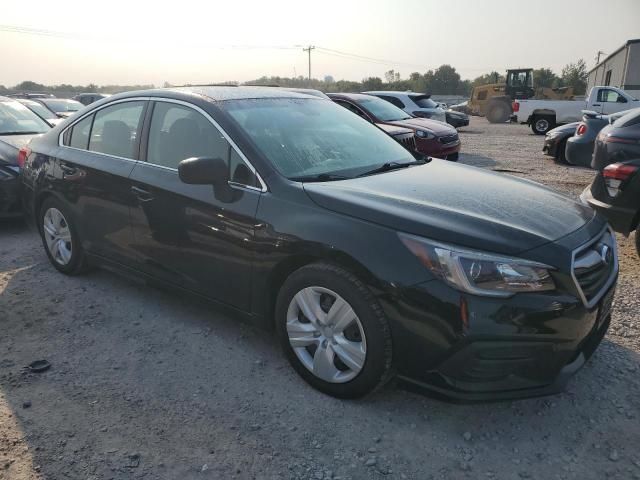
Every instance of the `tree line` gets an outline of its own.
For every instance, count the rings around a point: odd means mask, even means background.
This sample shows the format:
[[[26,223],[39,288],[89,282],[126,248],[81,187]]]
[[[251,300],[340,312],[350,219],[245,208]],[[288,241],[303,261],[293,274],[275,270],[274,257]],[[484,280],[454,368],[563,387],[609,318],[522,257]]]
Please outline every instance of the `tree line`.
[[[327,92],[354,92],[374,90],[391,90],[425,92],[436,95],[454,95],[469,96],[473,87],[491,83],[500,83],[505,81],[505,75],[494,71],[479,76],[472,80],[463,79],[453,66],[445,64],[433,70],[429,70],[425,73],[413,72],[406,78],[402,78],[401,73],[394,70],[385,71],[384,79],[379,77],[366,77],[362,81],[342,80],[336,81],[330,74],[321,79],[314,78],[310,79],[302,76],[295,77],[265,76],[243,83],[233,81],[223,82],[230,85],[271,85],[284,87],[311,88]],[[573,87],[576,95],[583,95],[586,90],[588,72],[585,61],[581,59],[574,63],[567,64],[559,75],[548,68],[540,68],[533,71],[534,83],[535,87]],[[49,86],[29,81],[25,81],[10,88],[0,85],[0,95],[12,92],[24,91],[66,94],[86,92],[115,93],[126,91],[153,88],[154,85],[72,85],[65,84]],[[171,83],[165,82],[163,87],[172,87]]]

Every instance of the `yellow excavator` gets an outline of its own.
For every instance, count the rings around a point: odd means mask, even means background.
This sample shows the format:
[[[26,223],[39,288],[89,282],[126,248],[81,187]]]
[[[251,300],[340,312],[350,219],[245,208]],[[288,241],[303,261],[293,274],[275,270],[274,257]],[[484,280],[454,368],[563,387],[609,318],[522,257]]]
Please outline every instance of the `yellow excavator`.
[[[513,69],[507,70],[506,82],[481,85],[473,88],[471,96],[466,107],[471,115],[485,116],[492,123],[502,123],[508,121],[512,114],[512,101],[516,99],[527,99],[532,98],[537,99],[572,100],[574,96],[573,87],[552,88],[544,87],[534,88],[533,79],[533,69],[527,68],[525,69]]]

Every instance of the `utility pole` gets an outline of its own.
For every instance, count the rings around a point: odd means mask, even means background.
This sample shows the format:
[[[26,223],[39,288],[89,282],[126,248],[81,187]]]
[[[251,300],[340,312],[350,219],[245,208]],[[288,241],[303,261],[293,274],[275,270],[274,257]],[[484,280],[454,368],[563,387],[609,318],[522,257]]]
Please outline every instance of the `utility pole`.
[[[309,45],[307,48],[303,48],[303,51],[308,52],[308,79],[310,82],[311,78],[311,51],[315,49],[317,47]]]
[[[602,55],[606,55],[606,53],[602,51],[598,51],[597,53],[596,64],[599,64],[600,62],[600,56]]]

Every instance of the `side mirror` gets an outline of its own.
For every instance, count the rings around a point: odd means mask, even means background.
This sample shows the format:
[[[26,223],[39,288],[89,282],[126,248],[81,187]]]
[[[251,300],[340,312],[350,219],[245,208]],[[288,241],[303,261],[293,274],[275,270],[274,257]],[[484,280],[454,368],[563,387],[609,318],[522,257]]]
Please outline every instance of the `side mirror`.
[[[622,96],[618,96],[617,101],[619,103],[626,103],[627,101],[627,99],[626,98]]]
[[[221,158],[197,157],[193,157],[181,161],[178,165],[178,174],[182,182],[189,184],[206,184],[215,186],[213,187],[224,185],[228,182],[229,176],[227,164]]]

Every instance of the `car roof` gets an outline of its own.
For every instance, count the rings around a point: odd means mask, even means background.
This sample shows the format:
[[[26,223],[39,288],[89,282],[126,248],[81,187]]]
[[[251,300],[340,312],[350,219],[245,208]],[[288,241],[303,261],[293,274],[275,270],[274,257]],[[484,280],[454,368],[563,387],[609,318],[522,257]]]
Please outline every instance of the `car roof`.
[[[421,94],[416,92],[410,91],[367,91],[366,94],[385,95],[385,94],[394,95],[423,95]]]
[[[165,89],[154,89],[143,92],[137,92],[138,95],[146,93],[155,95],[173,91],[183,93],[189,93],[201,96],[214,101],[220,101],[246,99],[273,98],[302,98],[300,99],[319,98],[308,94],[305,94],[281,88],[247,86],[188,86],[184,87],[173,87]]]
[[[372,96],[367,94],[361,93],[345,93],[339,92],[341,93],[330,93],[327,95],[331,98],[336,97],[342,97],[348,99],[355,100],[353,101],[364,100],[371,100]]]

